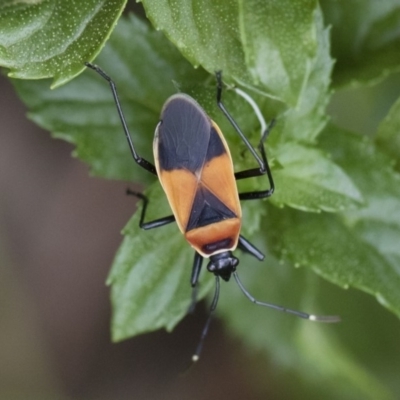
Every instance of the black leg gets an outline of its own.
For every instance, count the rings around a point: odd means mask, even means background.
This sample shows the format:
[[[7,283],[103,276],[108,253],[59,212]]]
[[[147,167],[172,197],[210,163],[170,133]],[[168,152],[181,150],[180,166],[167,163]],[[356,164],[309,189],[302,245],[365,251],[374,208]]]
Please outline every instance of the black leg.
[[[129,195],[133,195],[137,197],[138,198],[143,200],[143,207],[141,213],[139,224],[140,228],[147,230],[159,227],[166,225],[175,221],[175,217],[176,216],[172,215],[151,221],[147,222],[144,222],[145,215],[147,208],[149,200],[148,199],[144,194],[127,189],[126,193]]]
[[[192,296],[191,303],[189,309],[189,313],[193,313],[194,312],[197,301],[198,287],[198,280],[201,270],[203,259],[203,258],[199,253],[195,252],[194,260],[192,270],[191,280],[192,292]]]
[[[204,341],[207,335],[212,318],[214,312],[216,308],[218,302],[220,290],[220,286],[219,277],[215,275],[216,282],[216,286],[214,296],[212,303],[210,307],[210,311],[205,325],[202,332],[201,337],[194,354],[192,357],[192,362],[196,362],[199,360],[201,352],[203,347]]]
[[[281,306],[270,303],[263,302],[259,301],[252,296],[247,290],[242,283],[239,278],[237,272],[233,272],[233,275],[239,287],[245,296],[252,302],[257,305],[271,308],[275,310],[292,314],[304,319],[312,321],[328,323],[335,323],[340,322],[340,316],[323,316],[311,314],[306,313]]]
[[[259,168],[255,168],[235,173],[236,180],[259,176],[267,174],[269,182],[270,188],[265,190],[260,191],[248,192],[239,194],[239,199],[244,200],[259,199],[268,197],[272,195],[274,191],[274,184],[267,158],[264,143],[275,122],[276,121],[272,121],[269,127],[264,131],[258,147],[262,156],[260,157],[254,148],[243,133],[237,123],[229,113],[222,102],[222,72],[218,71],[216,74],[217,84],[217,103],[219,107],[241,138],[259,165]]]
[[[273,193],[275,188],[273,179],[272,175],[267,158],[265,149],[264,142],[275,123],[275,120],[272,120],[268,128],[264,131],[263,135],[259,144],[259,149],[265,166],[265,170],[261,172],[261,169],[256,168],[238,172],[235,175],[236,180],[243,179],[260,176],[266,174],[269,180],[270,188],[265,190],[241,193],[239,193],[239,200],[245,200],[260,199],[270,197]]]
[[[134,147],[132,139],[125,119],[119,99],[115,83],[112,80],[101,68],[96,65],[86,62],[85,65],[95,71],[106,80],[107,80],[110,86],[118,112],[130,149],[132,155],[137,164],[146,170],[155,175],[157,175],[156,169],[154,165],[148,161],[138,155]]]
[[[194,287],[197,285],[198,280],[201,270],[203,259],[203,257],[197,252],[195,252],[194,260],[192,269],[191,282],[191,286]]]
[[[256,258],[261,261],[265,259],[265,255],[252,244],[246,239],[241,235],[239,236],[238,247],[239,249],[252,255]]]

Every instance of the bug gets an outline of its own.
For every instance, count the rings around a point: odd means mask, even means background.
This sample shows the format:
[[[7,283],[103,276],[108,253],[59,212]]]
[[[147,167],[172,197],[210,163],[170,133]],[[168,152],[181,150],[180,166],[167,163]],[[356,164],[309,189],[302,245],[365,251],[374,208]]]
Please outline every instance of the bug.
[[[200,341],[192,360],[197,361],[200,355],[204,339],[208,331],[212,314],[217,305],[220,291],[220,278],[227,282],[233,276],[239,287],[246,297],[255,304],[286,312],[311,321],[328,322],[338,322],[339,316],[319,316],[256,300],[244,287],[236,270],[240,260],[232,254],[236,247],[261,261],[265,255],[240,234],[242,219],[240,200],[256,200],[270,197],[274,191],[274,182],[268,162],[264,143],[273,124],[267,127],[258,108],[252,99],[242,91],[237,90],[251,105],[261,123],[263,133],[258,146],[259,154],[243,133],[222,102],[222,93],[223,85],[221,72],[216,72],[217,88],[217,104],[254,158],[259,166],[234,173],[232,160],[227,142],[218,126],[192,97],[181,93],[176,94],[167,99],[161,111],[160,120],[155,130],[153,146],[154,164],[143,158],[136,151],[122,111],[115,83],[102,69],[93,64],[85,63],[109,83],[129,147],[134,160],[139,166],[158,177],[174,214],[145,223],[145,217],[149,199],[141,193],[129,192],[144,200],[139,225],[145,230],[157,228],[175,222],[187,241],[195,251],[190,284],[195,289],[198,281],[204,257],[209,259],[207,270],[215,275],[216,285],[208,319],[203,329]],[[263,176],[267,177],[270,186],[266,189],[242,193],[237,193],[236,180]]]

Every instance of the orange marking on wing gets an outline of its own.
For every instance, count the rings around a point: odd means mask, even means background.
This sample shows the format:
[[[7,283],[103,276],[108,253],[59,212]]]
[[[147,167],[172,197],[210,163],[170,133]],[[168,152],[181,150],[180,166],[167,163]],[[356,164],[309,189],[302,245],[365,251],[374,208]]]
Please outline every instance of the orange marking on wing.
[[[219,253],[223,251],[231,250],[232,252],[237,246],[241,225],[241,220],[238,218],[232,218],[202,227],[194,229],[185,233],[185,238],[198,253],[207,258],[211,255]],[[204,252],[203,247],[208,244],[220,241],[229,238],[231,239],[231,243],[230,247],[215,251],[214,253],[208,253]]]
[[[188,222],[194,198],[197,190],[198,182],[197,178],[190,172],[182,169],[177,169],[170,171],[160,171],[159,175],[159,179],[167,197],[169,203],[174,214],[179,228],[182,233],[184,233]]]
[[[209,190],[223,203],[240,218],[241,216],[241,209],[237,189],[236,182],[234,176],[232,164],[229,155],[225,153],[225,154],[214,158],[203,167],[201,175],[201,183]]]

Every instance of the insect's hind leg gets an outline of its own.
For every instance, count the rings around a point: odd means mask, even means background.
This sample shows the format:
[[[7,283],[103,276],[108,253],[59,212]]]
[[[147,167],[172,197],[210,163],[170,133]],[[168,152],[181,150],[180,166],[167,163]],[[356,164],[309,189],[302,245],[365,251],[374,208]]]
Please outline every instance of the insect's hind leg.
[[[136,163],[144,169],[153,174],[157,175],[156,169],[154,165],[145,159],[138,155],[135,148],[123,113],[118,94],[117,89],[115,84],[109,75],[108,75],[97,65],[86,62],[84,63],[87,67],[92,69],[108,82],[114,98],[114,100],[127,141],[132,155]]]
[[[236,180],[249,178],[256,177],[267,174],[268,179],[270,187],[266,190],[247,192],[243,193],[239,193],[239,200],[247,200],[260,199],[270,197],[274,193],[275,187],[272,175],[267,158],[264,143],[271,130],[275,124],[275,120],[272,120],[268,127],[265,130],[258,146],[265,166],[265,170],[263,171],[260,169],[256,168],[238,172],[235,175]]]
[[[247,100],[255,112],[259,120],[263,130],[262,136],[258,147],[261,155],[261,158],[260,156],[243,133],[234,119],[230,114],[222,102],[222,90],[223,86],[222,81],[222,72],[218,71],[216,74],[217,84],[217,102],[218,106],[236,131],[259,165],[259,168],[255,168],[235,173],[236,180],[260,176],[266,174],[268,178],[270,187],[266,190],[249,192],[239,194],[239,198],[242,200],[259,199],[268,197],[272,195],[275,187],[272,175],[267,158],[264,142],[275,123],[274,119],[268,127],[258,107],[252,98],[245,93],[237,89],[236,92]]]
[[[173,215],[168,216],[151,221],[144,222],[146,212],[149,201],[148,197],[143,194],[139,192],[133,191],[128,188],[126,192],[128,195],[132,195],[142,200],[143,200],[143,205],[140,218],[139,225],[141,229],[147,230],[160,227],[166,225],[175,221],[175,216]]]

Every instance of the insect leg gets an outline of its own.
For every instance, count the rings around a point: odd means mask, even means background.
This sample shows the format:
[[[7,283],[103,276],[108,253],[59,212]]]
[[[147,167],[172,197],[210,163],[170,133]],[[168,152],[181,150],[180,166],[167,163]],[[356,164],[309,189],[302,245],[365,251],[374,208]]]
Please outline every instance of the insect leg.
[[[256,258],[261,261],[264,260],[265,256],[264,254],[245,238],[241,235],[240,234],[238,244],[238,248],[245,252],[250,254],[254,256]]]
[[[254,298],[247,290],[243,285],[239,278],[237,272],[233,272],[233,275],[240,289],[247,298],[252,302],[257,305],[272,308],[278,311],[289,313],[298,316],[298,317],[312,321],[328,323],[335,323],[340,322],[340,316],[325,316],[310,314],[288,308],[270,303],[262,302]]]
[[[197,284],[201,269],[203,260],[203,257],[197,252],[195,252],[194,260],[192,269],[191,282],[191,286],[194,287],[197,285]]]
[[[166,225],[175,221],[175,216],[173,215],[168,216],[151,221],[147,222],[144,222],[144,220],[149,200],[148,199],[145,195],[139,192],[137,192],[133,191],[128,188],[126,192],[129,195],[133,195],[137,197],[138,198],[143,200],[143,207],[141,213],[139,224],[140,228],[147,230],[160,227]]]
[[[95,71],[109,83],[114,99],[117,109],[123,128],[124,132],[130,148],[131,153],[136,163],[143,168],[152,174],[157,175],[156,169],[154,165],[145,159],[139,156],[135,148],[124,116],[117,91],[116,86],[112,79],[99,67],[96,65],[86,62],[85,65]]]
[[[214,312],[216,308],[218,302],[220,291],[220,286],[219,277],[215,275],[216,282],[216,286],[214,296],[212,303],[210,307],[210,311],[205,325],[202,331],[201,337],[198,344],[195,352],[193,356],[192,357],[192,362],[196,362],[199,360],[201,352],[203,347],[204,341],[207,335],[212,318]]]
[[[273,127],[275,122],[273,119],[270,124],[264,132],[259,144],[259,149],[265,166],[265,170],[261,172],[261,169],[256,168],[238,172],[235,175],[236,180],[244,179],[254,177],[260,176],[266,174],[268,178],[270,186],[269,188],[265,190],[248,192],[243,193],[239,193],[239,200],[245,200],[260,199],[269,197],[273,194],[275,187],[272,175],[266,155],[266,151],[264,146],[264,142],[270,131]]]
[[[265,190],[260,191],[248,192],[239,194],[239,198],[242,200],[259,199],[268,197],[272,195],[274,191],[274,183],[267,158],[264,142],[266,139],[275,122],[274,120],[267,126],[256,104],[248,95],[241,91],[237,90],[238,94],[242,95],[251,105],[260,121],[263,131],[261,139],[258,147],[261,154],[261,158],[239,127],[222,102],[222,72],[218,71],[216,74],[217,84],[217,103],[219,107],[241,138],[259,165],[259,168],[255,168],[235,173],[236,180],[259,176],[267,174],[270,186],[270,188]]]

